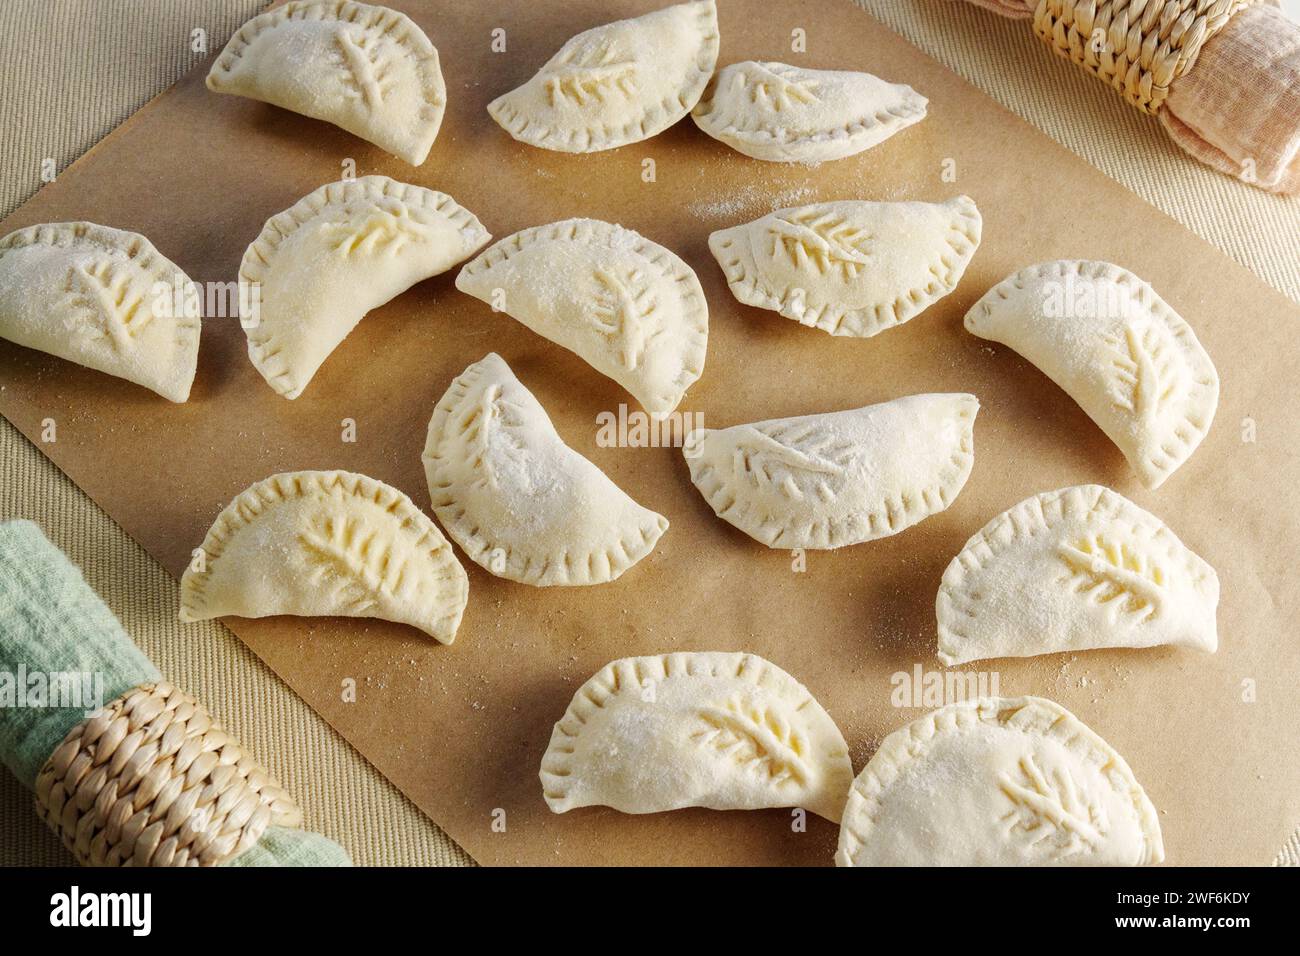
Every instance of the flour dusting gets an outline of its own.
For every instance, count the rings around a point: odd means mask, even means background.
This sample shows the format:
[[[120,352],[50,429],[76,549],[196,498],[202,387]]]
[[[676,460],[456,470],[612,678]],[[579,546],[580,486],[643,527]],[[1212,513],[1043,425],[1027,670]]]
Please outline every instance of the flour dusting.
[[[815,191],[811,186],[805,185],[790,188],[773,193],[758,185],[750,184],[730,195],[717,200],[701,201],[689,204],[688,210],[700,220],[721,219],[756,218],[761,215],[783,208],[805,203],[814,197]]]

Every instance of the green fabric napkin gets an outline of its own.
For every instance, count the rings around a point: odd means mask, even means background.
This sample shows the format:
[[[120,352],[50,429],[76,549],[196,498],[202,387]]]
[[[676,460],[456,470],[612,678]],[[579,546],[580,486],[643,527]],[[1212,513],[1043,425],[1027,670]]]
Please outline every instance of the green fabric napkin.
[[[33,788],[38,771],[70,729],[88,713],[139,684],[161,680],[160,672],[124,632],[116,618],[84,580],[79,570],[29,521],[0,522],[0,760],[27,788]],[[348,866],[352,863],[343,849],[322,835],[284,827],[269,827],[255,846],[222,865],[237,866]]]

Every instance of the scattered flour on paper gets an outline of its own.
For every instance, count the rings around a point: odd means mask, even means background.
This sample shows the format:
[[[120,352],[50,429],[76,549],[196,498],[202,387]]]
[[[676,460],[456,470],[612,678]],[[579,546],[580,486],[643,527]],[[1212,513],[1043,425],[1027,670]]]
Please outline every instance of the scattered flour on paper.
[[[814,188],[808,185],[795,186],[776,192],[757,184],[750,184],[744,186],[734,193],[716,200],[700,201],[689,204],[687,209],[700,220],[721,219],[754,218],[775,210],[804,203],[813,198],[815,194]]]

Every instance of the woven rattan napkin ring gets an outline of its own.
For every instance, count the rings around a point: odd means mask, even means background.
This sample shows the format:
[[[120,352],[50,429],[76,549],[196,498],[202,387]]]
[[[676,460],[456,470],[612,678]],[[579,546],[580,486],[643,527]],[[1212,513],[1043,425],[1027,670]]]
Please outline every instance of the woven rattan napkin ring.
[[[1157,113],[1168,94],[1170,85],[1193,66],[1202,47],[1239,10],[1255,0],[1040,0],[1034,14],[1034,32],[1060,55],[1080,65],[1120,92],[1132,104],[1147,113]]]
[[[200,866],[220,864],[254,845],[269,825],[300,827],[302,814],[290,796],[211,716],[198,701],[168,683],[138,685],[76,725],[48,759],[36,779],[36,810],[82,864],[96,866]]]

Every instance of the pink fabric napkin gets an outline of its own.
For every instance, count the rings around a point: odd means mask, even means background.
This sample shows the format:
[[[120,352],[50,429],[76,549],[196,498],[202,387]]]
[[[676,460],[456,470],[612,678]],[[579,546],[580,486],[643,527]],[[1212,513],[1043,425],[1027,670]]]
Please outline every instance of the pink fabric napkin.
[[[1300,28],[1281,11],[1271,6],[1251,6],[1240,11],[1202,48],[1196,64],[1172,86],[1159,118],[1177,144],[1202,162],[1268,190],[1292,195],[1300,194]]]
[[[1171,84],[1167,98],[1156,116],[1177,144],[1200,162],[1268,190],[1288,194],[1300,194],[1300,26],[1272,5],[1260,4],[1243,8],[1204,44],[1193,66]],[[1038,5],[1038,0],[965,0],[970,3],[1010,18],[1030,18]]]
[[[1036,0],[967,0],[971,3],[1010,18],[1023,18],[1031,16],[1037,4]]]

